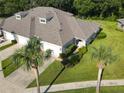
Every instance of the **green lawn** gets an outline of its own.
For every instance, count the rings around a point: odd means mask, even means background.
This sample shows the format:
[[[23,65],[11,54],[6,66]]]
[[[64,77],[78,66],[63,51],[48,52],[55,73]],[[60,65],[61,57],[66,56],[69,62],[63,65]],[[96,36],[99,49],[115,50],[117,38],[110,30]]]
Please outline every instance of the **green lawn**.
[[[80,62],[80,63],[75,66],[70,68],[66,68],[63,72],[57,79],[54,83],[54,84],[57,83],[75,82],[78,81],[95,80],[97,79],[97,71],[98,71],[97,67],[96,63],[97,64],[94,60],[91,60],[92,47],[100,47],[98,46],[103,45],[108,46],[112,48],[115,54],[116,53],[118,56],[118,60],[105,68],[103,76],[103,79],[124,79],[124,32],[116,31],[116,27],[117,27],[115,22],[103,21],[95,21],[100,24],[103,29],[103,33],[104,31],[107,35],[108,36],[104,39],[96,40],[88,47],[88,51],[83,57]],[[47,68],[40,76],[40,85],[47,85],[51,83],[52,81],[56,76],[62,68],[62,66],[60,62],[55,62]],[[36,84],[34,80],[30,85],[29,87],[36,86]]]
[[[120,86],[116,87],[103,87],[101,88],[101,92],[99,93],[124,93],[124,87],[123,86]],[[80,89],[74,90],[62,91],[60,92],[61,91],[57,92],[50,92],[53,93],[96,93],[95,90],[95,88],[88,88],[84,89]]]
[[[16,43],[12,43],[5,45],[1,47],[0,46],[0,51],[5,49],[15,44]]]
[[[12,58],[13,57],[10,57],[2,61],[2,66],[4,77],[6,77],[16,70],[17,69],[23,64],[21,61],[21,63],[17,65],[18,64],[13,63]]]

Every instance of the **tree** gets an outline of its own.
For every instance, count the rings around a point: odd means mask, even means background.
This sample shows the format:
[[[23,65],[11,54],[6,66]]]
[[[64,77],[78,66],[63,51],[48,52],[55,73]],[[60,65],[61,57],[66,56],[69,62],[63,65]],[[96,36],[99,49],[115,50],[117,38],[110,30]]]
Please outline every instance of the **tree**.
[[[103,73],[103,71],[106,65],[107,65],[113,62],[117,59],[117,56],[113,54],[112,49],[110,48],[106,48],[105,46],[101,46],[98,48],[93,47],[92,58],[97,59],[95,60],[99,63],[97,64],[99,71],[98,72],[98,76],[96,89],[96,93],[99,93],[100,91],[101,78]]]
[[[13,60],[15,64],[16,63],[18,66],[18,63],[22,61],[26,65],[27,69],[28,70],[34,69],[33,70],[35,71],[35,75],[37,84],[37,92],[40,93],[39,77],[39,73],[38,68],[41,63],[42,63],[43,59],[43,53],[41,49],[41,46],[40,39],[36,37],[31,37],[30,40],[29,40],[27,45],[21,49],[17,50],[13,56]]]
[[[48,59],[50,58],[52,54],[52,50],[51,49],[47,49],[44,54],[44,56],[47,60]]]

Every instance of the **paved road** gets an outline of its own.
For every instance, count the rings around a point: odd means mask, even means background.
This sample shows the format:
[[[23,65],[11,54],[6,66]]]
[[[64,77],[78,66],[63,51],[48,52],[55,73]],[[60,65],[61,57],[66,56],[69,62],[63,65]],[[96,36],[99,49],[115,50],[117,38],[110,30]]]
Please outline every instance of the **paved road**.
[[[66,90],[79,89],[83,88],[96,87],[97,81],[84,81],[80,82],[76,82],[68,83],[58,84],[52,85],[52,87],[46,92],[51,92],[62,91]],[[101,86],[119,86],[124,85],[124,79],[120,80],[102,80]],[[33,89],[28,89],[28,92],[31,93],[36,93],[36,88],[31,88]],[[47,86],[42,86],[41,89],[42,93],[49,87]]]

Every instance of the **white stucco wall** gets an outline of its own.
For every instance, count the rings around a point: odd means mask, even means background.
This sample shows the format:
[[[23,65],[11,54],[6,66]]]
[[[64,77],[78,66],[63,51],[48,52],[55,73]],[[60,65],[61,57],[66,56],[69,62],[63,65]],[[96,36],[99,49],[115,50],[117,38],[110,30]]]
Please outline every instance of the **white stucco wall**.
[[[43,44],[43,49],[45,50],[49,49],[53,50],[53,51],[52,55],[56,57],[58,57],[61,52],[62,54],[62,47],[54,44],[43,41],[40,42]]]
[[[43,44],[43,49],[44,51],[48,49],[49,49],[53,50],[52,55],[56,57],[58,57],[61,52],[62,54],[62,47],[54,44],[43,41],[40,42]],[[28,38],[23,36],[17,35],[16,36],[17,42],[23,45],[27,44],[27,41],[30,39]],[[14,40],[14,37],[12,33],[5,31],[4,32],[5,38],[8,40]]]
[[[17,39],[18,43],[23,44],[21,45],[26,45],[28,40],[29,40],[29,38],[18,35],[17,34]]]
[[[84,41],[79,41],[77,45],[79,49],[80,48],[84,46],[86,46],[86,42],[83,40]]]
[[[9,32],[5,31],[3,31],[4,33],[4,37],[8,40],[14,40],[15,39],[13,34]]]
[[[23,36],[17,35],[16,34],[16,38],[17,42],[23,45],[27,44],[27,42],[29,39]],[[15,39],[14,35],[10,32],[4,31],[4,35],[7,40],[14,40]]]

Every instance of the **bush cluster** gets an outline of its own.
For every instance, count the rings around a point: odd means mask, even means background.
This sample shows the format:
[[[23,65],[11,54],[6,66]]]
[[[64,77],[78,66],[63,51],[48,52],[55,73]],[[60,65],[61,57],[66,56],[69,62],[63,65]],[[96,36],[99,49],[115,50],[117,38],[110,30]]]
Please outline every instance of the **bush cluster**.
[[[60,53],[60,57],[63,58],[67,58],[69,56],[76,50],[77,46],[74,44],[69,44],[71,45],[67,46],[64,53]]]
[[[87,47],[81,47],[83,48],[79,48],[78,52],[72,54],[68,57],[66,58],[62,61],[63,65],[67,66],[71,66],[77,64],[79,61],[80,63],[80,60],[82,57],[87,51]]]
[[[17,40],[11,40],[12,44],[16,44],[17,42]]]
[[[51,49],[47,49],[45,52],[44,56],[46,59],[51,57],[52,51]]]
[[[100,32],[97,37],[97,39],[103,39],[107,37],[106,33],[102,32]]]
[[[87,52],[87,47],[82,47],[81,49],[80,47],[77,53],[77,54],[79,57],[79,59],[81,59],[83,55]]]

